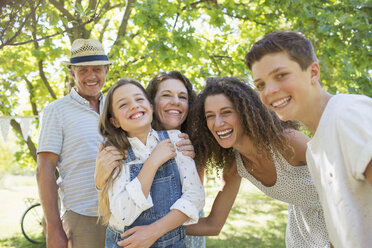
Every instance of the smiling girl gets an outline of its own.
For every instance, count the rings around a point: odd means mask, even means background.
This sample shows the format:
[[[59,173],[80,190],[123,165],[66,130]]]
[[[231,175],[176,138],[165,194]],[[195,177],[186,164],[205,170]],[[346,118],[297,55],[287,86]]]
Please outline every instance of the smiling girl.
[[[111,87],[107,94],[104,109],[100,119],[99,128],[101,134],[106,140],[106,145],[112,145],[119,151],[123,153],[127,149],[128,155],[123,164],[115,169],[99,193],[99,208],[103,215],[104,221],[109,224],[106,233],[106,247],[120,247],[116,244],[120,241],[120,245],[138,247],[185,247],[184,241],[185,231],[181,224],[191,224],[197,222],[199,212],[204,204],[204,192],[193,161],[176,150],[173,144],[178,141],[179,130],[163,131],[154,131],[151,126],[153,111],[152,106],[143,87],[135,80],[127,79],[119,81]],[[123,236],[127,237],[122,241],[120,235],[127,230]]]

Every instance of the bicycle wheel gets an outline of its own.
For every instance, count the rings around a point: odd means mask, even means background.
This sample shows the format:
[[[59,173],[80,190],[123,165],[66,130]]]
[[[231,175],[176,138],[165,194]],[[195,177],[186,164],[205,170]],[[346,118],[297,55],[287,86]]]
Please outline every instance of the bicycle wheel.
[[[45,243],[44,233],[43,222],[44,224],[43,215],[43,211],[41,206],[39,202],[35,204],[31,205],[24,213],[21,220],[21,229],[23,234],[27,240],[33,243],[38,244]]]

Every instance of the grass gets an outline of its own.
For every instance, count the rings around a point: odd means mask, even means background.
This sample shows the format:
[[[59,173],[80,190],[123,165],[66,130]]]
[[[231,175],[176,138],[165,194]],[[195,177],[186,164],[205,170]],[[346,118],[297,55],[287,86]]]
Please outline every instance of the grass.
[[[36,184],[36,180],[34,176],[25,176],[3,175],[0,180],[0,199],[2,199],[2,204],[0,204],[0,247],[18,248],[21,247],[29,248],[44,247],[39,245],[34,245],[25,239],[21,232],[20,222],[23,213],[33,202],[38,201],[38,196]],[[29,199],[33,199],[30,203]]]
[[[219,236],[207,237],[207,248],[255,247],[259,248],[274,247],[276,248],[285,247],[285,233],[287,218],[287,205],[278,201],[271,199],[259,191],[244,179],[237,199],[231,211],[228,219]],[[0,178],[0,199],[2,199],[2,204],[0,204],[0,247],[13,248],[23,247],[28,248],[37,248],[44,247],[44,245],[38,245],[28,242],[21,233],[20,224],[21,215],[30,203],[26,203],[23,201],[29,197],[37,199],[37,191],[35,177],[25,176],[14,176],[8,175]],[[206,187],[207,196],[205,210],[207,215],[220,186],[213,180],[208,180]]]
[[[45,246],[45,244],[34,244],[25,239],[23,236],[18,236],[18,235],[16,236],[8,237],[0,240],[0,247],[9,248],[17,247],[18,248],[44,248]],[[42,239],[42,237],[39,238]]]
[[[246,180],[243,180],[238,196],[226,222],[219,236],[207,237],[206,243],[208,248],[255,247],[261,248],[266,247],[285,247],[285,232],[287,220],[287,205],[271,198],[265,195]],[[210,209],[219,186],[215,183],[208,183],[206,188],[207,198],[205,209],[207,213]]]

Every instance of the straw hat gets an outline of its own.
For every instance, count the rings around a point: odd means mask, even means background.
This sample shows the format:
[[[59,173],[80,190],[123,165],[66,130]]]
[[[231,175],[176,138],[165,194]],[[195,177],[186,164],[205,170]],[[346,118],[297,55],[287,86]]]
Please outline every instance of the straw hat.
[[[77,65],[77,66],[88,65],[107,65],[112,64],[112,61],[109,61],[104,51],[103,47],[99,41],[95,39],[76,39],[72,44],[70,61],[64,61],[63,63],[68,66]]]

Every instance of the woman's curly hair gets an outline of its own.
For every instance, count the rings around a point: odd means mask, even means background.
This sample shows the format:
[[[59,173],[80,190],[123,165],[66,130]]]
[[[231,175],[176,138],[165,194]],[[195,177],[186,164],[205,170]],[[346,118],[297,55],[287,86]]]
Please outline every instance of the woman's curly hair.
[[[178,71],[174,70],[169,72],[162,72],[158,74],[152,79],[150,81],[146,88],[149,97],[154,105],[154,109],[156,109],[155,102],[155,97],[158,92],[159,86],[163,81],[170,79],[175,79],[181,81],[184,85],[187,91],[188,95],[188,102],[189,110],[191,106],[193,106],[196,98],[196,94],[191,83],[188,78]],[[188,114],[185,120],[181,126],[181,132],[188,133],[190,132],[189,125],[190,127],[190,119]],[[152,125],[157,130],[161,130],[165,128],[163,126],[156,115],[156,111],[154,111],[154,117]]]
[[[195,161],[197,165],[202,165],[207,164],[220,169],[231,165],[234,158],[233,148],[224,148],[220,146],[208,128],[205,113],[205,102],[207,97],[220,94],[225,95],[232,103],[239,116],[241,123],[246,134],[257,148],[259,154],[261,154],[270,161],[272,161],[271,151],[278,152],[282,154],[290,148],[288,141],[284,134],[284,129],[298,129],[298,123],[290,121],[285,122],[280,120],[275,113],[266,107],[261,101],[257,92],[241,79],[233,77],[211,77],[207,79],[205,88],[199,94],[191,111],[191,118],[193,122],[191,137],[196,153]]]

